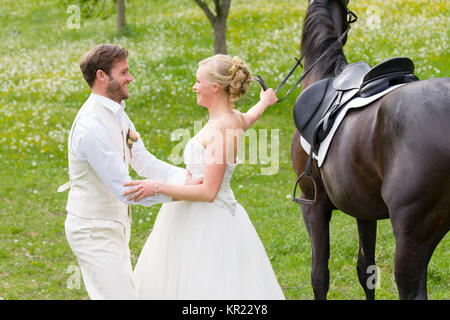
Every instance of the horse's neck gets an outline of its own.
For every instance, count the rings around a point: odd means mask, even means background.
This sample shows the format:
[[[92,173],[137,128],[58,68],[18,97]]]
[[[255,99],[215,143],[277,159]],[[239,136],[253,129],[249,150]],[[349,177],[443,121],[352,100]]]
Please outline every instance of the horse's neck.
[[[309,3],[308,10],[305,18],[302,32],[301,53],[305,60],[304,67],[305,72],[312,65],[316,64],[306,78],[303,84],[304,88],[309,85],[319,80],[335,76],[340,73],[342,67],[346,65],[347,61],[341,46],[336,42],[343,33],[343,22],[346,17],[342,4],[332,1],[318,1]]]
[[[309,73],[311,74],[309,74],[307,75],[302,82],[302,91],[304,90],[312,84],[321,79],[318,75]]]

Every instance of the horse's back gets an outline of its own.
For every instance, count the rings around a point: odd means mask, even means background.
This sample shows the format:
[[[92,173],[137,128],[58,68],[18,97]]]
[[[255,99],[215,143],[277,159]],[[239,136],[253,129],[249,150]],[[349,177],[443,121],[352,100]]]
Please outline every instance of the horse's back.
[[[410,83],[399,88],[384,97],[380,104],[378,115],[380,135],[383,135],[383,140],[391,143],[388,147],[396,149],[404,147],[424,158],[436,158],[437,154],[450,161],[450,78],[434,78]],[[428,155],[425,151],[432,153]]]

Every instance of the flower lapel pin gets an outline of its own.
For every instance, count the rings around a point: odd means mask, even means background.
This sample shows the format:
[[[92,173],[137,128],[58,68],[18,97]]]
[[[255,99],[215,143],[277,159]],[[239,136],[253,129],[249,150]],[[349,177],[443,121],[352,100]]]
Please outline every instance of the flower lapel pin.
[[[130,158],[132,157],[132,153],[131,150],[134,142],[138,141],[139,137],[138,133],[134,131],[129,128],[127,133],[126,142],[130,150]]]

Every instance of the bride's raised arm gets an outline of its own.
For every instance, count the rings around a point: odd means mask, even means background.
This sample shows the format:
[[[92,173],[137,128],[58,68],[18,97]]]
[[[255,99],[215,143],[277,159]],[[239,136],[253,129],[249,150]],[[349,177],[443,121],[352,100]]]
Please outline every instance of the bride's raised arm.
[[[244,131],[248,129],[251,125],[259,119],[266,109],[269,106],[273,105],[277,100],[276,94],[273,89],[270,88],[265,91],[261,89],[260,96],[260,101],[251,108],[245,113],[241,113],[245,124]]]

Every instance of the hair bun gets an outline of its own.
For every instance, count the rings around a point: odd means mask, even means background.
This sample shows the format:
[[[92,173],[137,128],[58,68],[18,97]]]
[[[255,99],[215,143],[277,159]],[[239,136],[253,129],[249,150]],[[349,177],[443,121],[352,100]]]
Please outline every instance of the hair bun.
[[[235,56],[231,59],[231,67],[229,71],[232,76],[240,69],[242,68],[246,68],[245,64],[243,62],[239,57]]]
[[[225,90],[228,94],[231,102],[233,103],[246,93],[250,83],[253,79],[247,67],[241,59],[237,56],[231,57],[226,55],[218,54],[203,60],[199,64],[199,66],[204,66],[208,68],[208,74],[211,81],[219,83]]]
[[[247,67],[239,57],[235,56],[231,59],[231,65],[230,72],[231,80],[229,85],[230,99],[232,102],[237,101],[240,97],[244,95],[248,88],[249,84],[252,79],[251,75]]]

